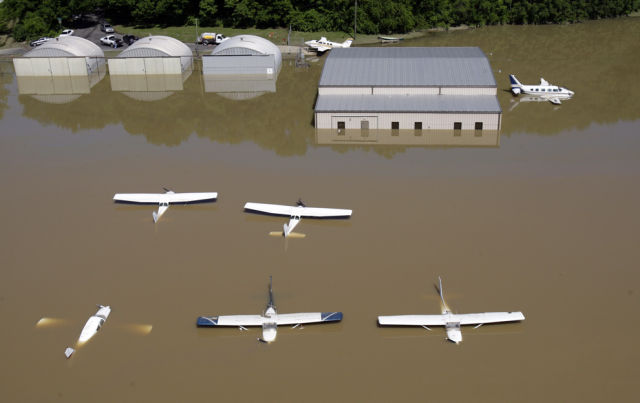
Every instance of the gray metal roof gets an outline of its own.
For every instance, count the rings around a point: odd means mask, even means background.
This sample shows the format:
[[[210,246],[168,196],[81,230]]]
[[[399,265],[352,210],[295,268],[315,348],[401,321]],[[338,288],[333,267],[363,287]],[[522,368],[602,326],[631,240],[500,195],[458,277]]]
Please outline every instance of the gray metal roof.
[[[332,49],[327,57],[319,83],[319,87],[342,86],[427,86],[496,87],[496,82],[487,58],[479,47],[357,47],[355,48],[340,48]]]
[[[104,58],[104,54],[101,48],[90,41],[80,37],[72,36],[64,36],[52,39],[24,54],[24,57],[71,57],[78,56]]]
[[[352,113],[369,112],[426,113],[502,113],[497,97],[493,95],[319,95],[315,107],[315,112],[331,112]]]

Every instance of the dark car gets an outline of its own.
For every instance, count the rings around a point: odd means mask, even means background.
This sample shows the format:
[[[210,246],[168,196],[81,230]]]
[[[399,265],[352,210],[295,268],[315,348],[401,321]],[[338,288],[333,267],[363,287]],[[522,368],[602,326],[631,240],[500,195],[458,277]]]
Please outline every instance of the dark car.
[[[128,45],[130,45],[135,42],[139,39],[137,36],[133,35],[126,34],[122,36],[122,41]]]

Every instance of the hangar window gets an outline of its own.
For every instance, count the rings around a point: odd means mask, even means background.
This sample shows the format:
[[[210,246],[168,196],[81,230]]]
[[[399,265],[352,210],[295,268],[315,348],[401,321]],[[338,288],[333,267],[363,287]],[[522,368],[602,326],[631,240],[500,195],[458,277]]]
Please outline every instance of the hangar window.
[[[422,133],[422,122],[414,122],[414,135],[416,136],[420,136]]]
[[[394,136],[398,136],[399,134],[399,122],[392,122],[391,125],[392,132],[391,135]]]
[[[483,122],[475,122],[475,136],[482,136]]]

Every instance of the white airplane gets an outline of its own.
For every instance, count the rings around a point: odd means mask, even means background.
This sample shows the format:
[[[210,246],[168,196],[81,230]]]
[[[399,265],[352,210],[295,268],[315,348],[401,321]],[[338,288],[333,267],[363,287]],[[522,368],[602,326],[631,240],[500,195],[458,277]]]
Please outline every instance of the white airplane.
[[[450,311],[443,297],[442,282],[439,276],[439,287],[438,292],[442,300],[441,315],[406,315],[384,316],[378,316],[378,323],[382,326],[420,326],[428,330],[432,330],[427,326],[445,326],[447,335],[447,339],[457,344],[462,341],[461,325],[475,325],[476,329],[484,324],[506,322],[521,321],[525,319],[521,312],[496,312],[461,314],[455,314]]]
[[[169,189],[163,188],[166,193],[162,194],[163,193],[118,193],[114,195],[113,200],[117,202],[149,204],[159,204],[158,212],[153,212],[152,214],[155,223],[164,214],[169,207],[169,203],[190,203],[214,200],[217,198],[217,192],[211,192],[181,193],[175,193]]]
[[[262,326],[262,338],[257,339],[262,342],[270,343],[276,340],[278,325],[295,325],[291,328],[295,328],[303,324],[313,323],[336,322],[341,321],[343,316],[342,312],[322,312],[278,314],[274,302],[272,288],[272,279],[270,275],[269,292],[269,300],[266,309],[262,315],[235,315],[204,317],[197,317],[197,327],[237,327],[241,330],[247,330],[246,327],[255,326]]]
[[[97,305],[98,307],[98,311],[88,319],[84,326],[76,343],[76,348],[80,347],[91,339],[101,328],[109,316],[111,311],[110,306]],[[57,318],[47,317],[43,317],[36,323],[36,327],[43,327],[54,326],[66,322],[66,320]],[[126,324],[125,326],[128,330],[143,334],[149,334],[152,329],[152,325],[144,324]],[[67,359],[77,350],[71,347],[67,347],[65,350],[65,355]]]
[[[561,103],[561,99],[570,99],[575,93],[563,87],[559,87],[554,85],[550,85],[547,81],[542,78],[539,85],[524,85],[520,83],[514,75],[509,75],[512,93],[516,96],[521,93],[525,94],[538,96],[543,98],[556,105]]]
[[[311,48],[316,50],[317,53],[322,53],[333,48],[349,48],[353,42],[353,38],[349,38],[342,43],[336,42],[328,41],[326,37],[321,37],[321,40],[314,40],[306,41],[305,44]]]
[[[284,224],[282,232],[273,232],[269,235],[275,235],[287,237],[303,237],[306,235],[291,232],[298,225],[302,217],[317,218],[345,218],[351,216],[352,210],[343,209],[325,208],[308,207],[299,199],[295,206],[255,203],[249,202],[245,204],[244,209],[247,210],[265,214],[285,216],[289,216],[290,220],[288,224]]]

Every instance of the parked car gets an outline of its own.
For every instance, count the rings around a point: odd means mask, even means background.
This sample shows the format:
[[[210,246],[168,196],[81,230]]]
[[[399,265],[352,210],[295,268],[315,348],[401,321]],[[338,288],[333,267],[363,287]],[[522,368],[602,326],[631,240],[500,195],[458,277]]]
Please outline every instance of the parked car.
[[[67,36],[72,36],[74,34],[74,30],[70,29],[66,29],[62,31],[63,32],[59,35],[60,37]]]
[[[114,35],[107,35],[107,36],[100,38],[100,39],[101,44],[111,47],[115,48],[124,46],[123,45],[123,41],[119,38],[118,38]]]
[[[53,39],[54,38],[46,37],[42,37],[38,39],[31,42],[30,41],[30,46],[33,47],[39,46],[48,41]]]
[[[101,31],[102,31],[106,33],[113,33],[115,32],[113,27],[108,23],[101,23]]]
[[[135,42],[139,39],[137,36],[133,35],[125,34],[122,38],[123,42],[127,44],[128,45],[130,45]]]

